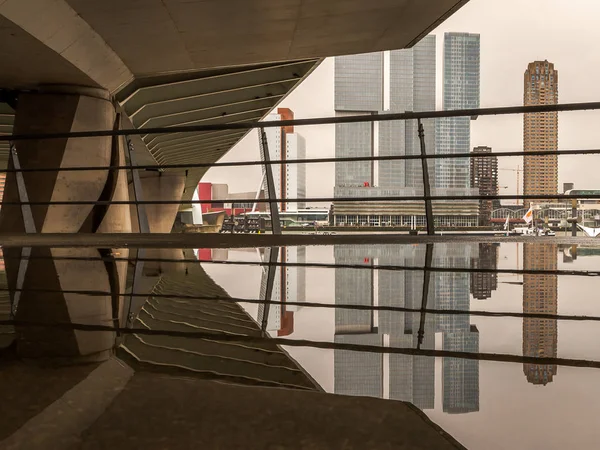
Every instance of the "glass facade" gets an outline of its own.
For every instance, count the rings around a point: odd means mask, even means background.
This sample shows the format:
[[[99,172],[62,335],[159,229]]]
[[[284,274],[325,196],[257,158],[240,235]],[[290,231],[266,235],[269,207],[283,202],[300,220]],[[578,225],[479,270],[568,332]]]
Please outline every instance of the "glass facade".
[[[480,108],[480,38],[479,34],[459,33],[446,33],[444,37],[443,101],[443,110],[450,110]],[[457,117],[455,118],[441,118],[436,121],[436,151],[440,154],[468,153],[470,149],[470,117]],[[465,158],[437,160],[435,168],[435,186],[439,188],[454,188],[465,189],[465,195],[470,187],[470,173],[469,160]]]
[[[376,52],[367,54],[340,56],[335,58],[335,111],[359,112],[366,111],[379,111],[383,109],[383,52]]]
[[[384,52],[338,57],[335,63],[335,107],[338,115],[350,113],[376,114],[383,111],[383,98],[389,94],[389,112],[426,111],[435,109],[436,62],[436,36],[427,36],[411,49],[389,52],[389,72],[384,72]],[[347,196],[349,187],[358,196],[371,196],[386,195],[385,190],[392,190],[400,195],[423,195],[422,168],[420,160],[336,163],[335,187],[335,197]],[[378,123],[336,124],[336,158],[374,156],[377,151],[379,156],[420,155],[420,144],[416,121],[395,121]],[[435,126],[433,121],[424,120],[426,147],[433,154],[435,146]],[[367,223],[378,225],[394,221],[403,222],[400,218],[392,218],[388,214],[387,218],[368,216],[349,223]],[[389,92],[384,92],[384,77],[389,77]],[[375,193],[374,186],[378,188]]]
[[[363,157],[372,156],[373,124],[369,123],[353,123],[351,124],[336,124],[335,129],[335,149],[336,157]],[[364,186],[365,181],[372,186],[373,164],[371,161],[361,161],[357,162],[335,163],[335,187],[358,186]]]

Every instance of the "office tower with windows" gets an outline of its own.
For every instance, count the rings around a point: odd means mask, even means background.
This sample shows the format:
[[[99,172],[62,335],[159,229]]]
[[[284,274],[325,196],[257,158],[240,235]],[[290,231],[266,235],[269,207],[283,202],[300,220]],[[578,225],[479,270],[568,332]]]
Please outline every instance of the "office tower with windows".
[[[434,35],[423,38],[413,49],[389,51],[389,112],[415,111],[416,112],[435,110],[436,78],[436,39]],[[379,156],[420,155],[420,148],[417,121],[390,121],[378,123]],[[409,195],[423,194],[423,178],[421,160],[407,160],[403,161],[379,161],[379,187],[402,189]],[[423,119],[426,149],[433,154],[435,147],[435,122],[431,119]]]
[[[524,114],[524,167],[523,190],[524,195],[552,195],[558,193],[558,155],[554,154],[546,155],[526,155],[531,151],[556,151],[558,147],[558,112],[553,112]],[[524,105],[550,105],[558,103],[558,73],[553,64],[546,60],[532,62],[528,66],[524,76]],[[536,200],[524,200],[525,207],[529,207],[531,202]],[[542,199],[541,202],[549,202],[549,199]]]
[[[445,33],[444,38],[443,77],[443,110],[455,110],[479,108],[480,104],[480,38],[479,34],[461,33]],[[435,186],[437,195],[477,195],[476,189],[471,189],[470,170],[470,164],[468,158],[450,158],[436,160],[435,167]],[[441,154],[464,154],[470,152],[470,145],[471,117],[449,117],[436,120],[436,153]],[[436,202],[435,204],[445,203],[463,210],[462,215],[475,206],[478,210],[479,202],[470,200]]]
[[[435,110],[436,76],[436,36],[426,36],[411,49],[337,57],[335,61],[335,109],[338,116],[362,114],[373,115],[382,112],[428,111]],[[367,197],[414,196],[423,194],[423,176],[421,162],[417,160],[397,160],[393,161],[380,161],[340,162],[336,163],[334,197]],[[336,157],[402,156],[420,154],[420,143],[416,121],[389,121],[369,123],[336,124]],[[413,223],[419,226],[425,226],[425,214],[423,201],[392,202],[388,201],[352,202],[334,201],[333,210],[334,220],[337,225],[409,225]],[[443,224],[465,225],[476,224],[477,208],[465,212],[464,205],[444,203],[434,206],[434,214],[438,223]],[[427,118],[423,121],[425,147],[428,152],[435,153],[435,122]],[[430,178],[434,178],[434,167],[431,163]]]
[[[471,187],[477,190],[479,195],[494,196],[498,195],[498,160],[496,156],[489,156],[492,152],[491,147],[479,146],[474,148],[472,153],[475,155],[483,155],[480,157],[473,157],[470,161],[470,171]],[[479,200],[479,225],[483,226],[487,226],[491,225],[491,214],[493,210],[500,207],[500,202],[497,200]]]
[[[270,158],[272,160],[290,160],[306,158],[306,146],[304,137],[295,131],[293,125],[284,127],[271,127],[265,128]],[[302,164],[291,164],[289,165],[272,165],[274,183],[276,192],[271,193],[271,197],[282,199],[302,199],[306,197],[306,166]],[[269,121],[290,120],[294,118],[293,112],[287,108],[278,108],[276,113],[269,114],[265,120]],[[294,211],[305,208],[305,202],[289,202],[283,201],[278,203],[280,211]],[[266,179],[264,185],[264,191],[268,192]],[[264,154],[260,157],[264,159]]]

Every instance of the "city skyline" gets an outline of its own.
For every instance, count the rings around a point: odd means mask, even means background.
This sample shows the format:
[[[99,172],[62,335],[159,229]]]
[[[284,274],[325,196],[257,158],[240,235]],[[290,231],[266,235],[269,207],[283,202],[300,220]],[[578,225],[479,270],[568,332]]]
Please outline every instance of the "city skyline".
[[[436,36],[430,35],[425,37],[411,49],[336,57],[334,76],[334,100],[336,115],[359,114],[378,114],[384,112],[425,111],[435,109],[436,75]],[[433,119],[422,120],[423,136],[419,134],[418,121],[394,121],[335,124],[335,153],[337,158],[381,156],[382,157],[419,155],[423,144],[428,154],[466,153],[470,150],[470,129],[469,118]],[[424,194],[422,163],[417,160],[335,162],[334,198],[359,197],[415,196]],[[479,106],[479,36],[465,33],[445,33],[444,72],[445,110]],[[399,202],[333,202],[334,225],[397,225],[418,227],[425,225],[425,211],[421,201]],[[471,195],[479,193],[470,188],[469,160],[437,159],[429,163],[430,185],[435,195]],[[477,226],[479,202],[472,200],[458,202],[446,201],[433,203],[433,213],[437,225],[462,226]]]
[[[523,105],[523,71],[529,62],[546,58],[555,63],[561,72],[561,102],[567,103],[592,100],[600,95],[600,86],[586,82],[588,70],[581,70],[583,64],[596,68],[596,51],[593,44],[600,36],[593,23],[592,16],[581,15],[578,11],[598,8],[586,0],[574,0],[569,6],[563,2],[550,0],[531,0],[526,3],[509,0],[500,3],[472,1],[433,32],[437,37],[437,53],[438,81],[436,109],[442,109],[441,74],[443,42],[443,34],[448,31],[480,33],[481,37],[481,105],[485,107]],[[333,59],[328,59],[295,91],[280,104],[294,109],[298,118],[334,116]],[[521,115],[500,117],[481,117],[472,123],[471,146],[485,145],[493,147],[495,152],[523,150],[523,120]],[[561,127],[560,148],[595,148],[597,141],[595,124],[600,120],[600,111],[560,114]],[[598,187],[593,172],[585,169],[600,162],[600,156],[561,158],[559,183],[577,179],[579,188],[590,189]],[[307,157],[334,157],[334,126],[302,127],[307,141]],[[307,185],[307,197],[333,196],[333,164],[308,165],[308,177],[312,182]],[[255,189],[260,177],[260,168],[214,168],[207,175],[216,180],[234,177],[241,187],[233,187],[238,191]],[[500,158],[499,163],[499,185],[508,187],[502,194],[517,194],[517,167],[522,165],[522,158]],[[258,153],[254,134],[225,157],[227,161],[253,159]],[[532,23],[527,17],[542,8],[545,12],[545,21]],[[542,40],[530,40],[532,34],[546,34],[549,27],[557,30]],[[505,25],[508,21],[512,24],[511,32],[507,34]],[[522,193],[522,177],[520,177],[518,190]],[[583,21],[583,25],[575,27],[576,21]],[[522,10],[528,13],[514,13]]]

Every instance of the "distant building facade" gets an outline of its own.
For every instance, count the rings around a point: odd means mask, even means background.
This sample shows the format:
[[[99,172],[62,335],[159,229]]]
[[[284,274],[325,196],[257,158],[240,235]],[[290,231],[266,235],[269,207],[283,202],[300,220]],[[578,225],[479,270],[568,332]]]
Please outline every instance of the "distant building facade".
[[[427,36],[411,49],[336,57],[335,62],[335,109],[338,116],[362,114],[372,115],[384,112],[427,111],[435,110],[436,76],[436,36]],[[336,162],[334,197],[410,197],[424,195],[422,166],[420,160],[395,160],[389,161]],[[336,157],[404,156],[420,154],[420,143],[416,121],[388,121],[382,122],[347,124],[336,124]],[[336,201],[333,206],[334,224],[339,225],[355,225],[372,226],[388,225],[399,226],[426,226],[424,205],[422,201],[383,201],[353,202]],[[476,225],[477,206],[467,202],[437,202],[434,206],[434,216],[437,225]],[[436,132],[434,120],[423,120],[425,145],[427,152],[433,154],[436,146]],[[435,166],[430,162],[430,176],[433,195],[439,194],[434,181]]]
[[[467,33],[445,33],[444,38],[443,94],[443,107],[444,111],[479,108],[480,104],[480,35]],[[470,141],[471,117],[450,117],[437,119],[436,146],[437,153],[444,154],[469,153],[471,146]],[[448,190],[456,190],[465,194],[470,193],[470,172],[469,161],[465,158],[449,158],[436,161],[435,179],[436,187]]]
[[[526,152],[535,151],[556,151],[558,147],[558,112],[553,112],[524,114],[524,166],[523,191],[524,195],[552,195],[558,193],[558,155],[554,154],[546,155],[528,156]],[[529,64],[524,76],[524,105],[550,105],[558,103],[558,73],[553,64],[547,61],[536,61]],[[527,209],[533,200],[524,200],[524,204]],[[540,202],[548,202],[551,200],[545,199]]]
[[[284,127],[271,127],[265,128],[269,151],[270,160],[293,160],[306,158],[306,146],[304,137],[295,131],[293,125]],[[306,199],[306,164],[295,164],[283,165],[283,164],[272,165],[275,190],[271,197],[282,199]],[[268,114],[265,121],[294,120],[294,114],[289,108],[278,108],[276,113]],[[280,211],[295,211],[306,208],[305,201],[294,202],[282,201],[278,203]],[[264,192],[268,192],[266,180],[264,186]]]
[[[202,213],[206,213],[223,211],[230,215],[237,215],[250,212],[254,206],[254,202],[244,202],[235,200],[246,200],[256,198],[265,199],[265,191],[256,192],[231,193],[227,184],[221,183],[199,182],[197,190]],[[256,211],[266,211],[266,203],[256,203]],[[222,201],[218,203],[212,203],[216,200]]]
[[[496,156],[489,156],[492,152],[491,147],[479,146],[473,149],[473,155],[482,155],[484,156],[471,158],[470,163],[470,179],[471,187],[478,190],[479,195],[494,196],[498,195],[498,160]],[[479,226],[487,226],[491,225],[491,215],[493,210],[500,207],[500,202],[497,200],[479,200]]]

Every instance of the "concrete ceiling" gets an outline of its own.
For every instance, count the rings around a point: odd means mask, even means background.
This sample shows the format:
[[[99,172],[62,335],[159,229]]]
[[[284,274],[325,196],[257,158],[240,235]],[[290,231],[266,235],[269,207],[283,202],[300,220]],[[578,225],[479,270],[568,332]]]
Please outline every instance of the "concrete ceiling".
[[[170,0],[66,0],[69,4],[115,51],[135,76],[216,67],[311,58],[403,48],[410,45],[461,4],[462,0]]]
[[[272,109],[314,69],[321,60],[312,59],[307,60],[249,66],[140,79],[117,94],[117,98],[135,128],[166,127],[186,125],[201,125],[258,121]],[[168,133],[143,135],[142,139],[153,159],[160,164],[187,164],[216,162],[247,133],[244,129],[193,133]],[[190,198],[198,182],[208,169],[197,168],[189,171],[186,183],[186,198]]]
[[[104,87],[116,96],[132,125],[137,128],[260,120],[311,71],[322,57],[410,47],[469,0],[44,0],[0,0],[0,89],[29,90],[41,84],[69,84]],[[146,135],[134,142],[145,147],[140,164],[214,162],[224,155],[246,133],[232,131],[210,133]],[[0,102],[0,134],[11,133],[14,111]],[[206,170],[191,170],[187,187],[192,187]],[[7,145],[0,142],[0,165],[6,162]]]

